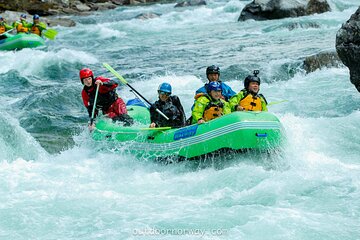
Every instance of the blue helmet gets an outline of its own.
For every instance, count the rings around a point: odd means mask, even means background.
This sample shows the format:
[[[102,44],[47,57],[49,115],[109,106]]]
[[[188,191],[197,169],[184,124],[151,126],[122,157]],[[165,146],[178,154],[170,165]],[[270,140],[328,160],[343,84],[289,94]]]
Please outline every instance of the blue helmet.
[[[0,20],[3,20],[3,18],[4,17],[0,16]]]
[[[158,88],[158,92],[164,92],[169,94],[169,96],[172,92],[172,88],[170,84],[165,82],[161,84],[160,84]]]
[[[21,13],[20,18],[25,18],[25,20],[27,16],[25,15],[27,14],[22,14]]]
[[[222,91],[221,84],[219,82],[213,81],[214,82],[210,82],[208,85],[207,90],[209,92],[213,90],[216,91]]]
[[[37,14],[36,13],[33,17],[34,21],[36,19],[39,19],[41,17]]]

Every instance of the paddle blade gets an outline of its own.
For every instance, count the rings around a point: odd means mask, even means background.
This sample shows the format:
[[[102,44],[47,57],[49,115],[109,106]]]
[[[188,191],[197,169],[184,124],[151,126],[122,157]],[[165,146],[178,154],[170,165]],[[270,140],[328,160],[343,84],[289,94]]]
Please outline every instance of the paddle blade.
[[[117,72],[108,64],[107,63],[103,63],[103,66],[112,73],[124,84],[128,84],[126,80]]]
[[[282,101],[271,102],[268,104],[267,105],[267,106],[271,106],[277,104],[283,103],[284,102],[288,102],[288,100],[280,100]]]
[[[58,33],[55,29],[47,29],[42,32],[43,36],[51,40],[54,40],[56,36]]]

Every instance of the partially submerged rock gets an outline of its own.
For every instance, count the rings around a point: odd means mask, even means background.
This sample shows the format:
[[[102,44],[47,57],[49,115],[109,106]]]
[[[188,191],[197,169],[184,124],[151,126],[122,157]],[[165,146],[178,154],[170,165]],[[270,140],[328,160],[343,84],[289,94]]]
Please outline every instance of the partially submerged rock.
[[[305,58],[303,65],[304,70],[308,73],[316,71],[317,69],[321,69],[325,67],[338,67],[343,66],[339,57],[336,52],[321,52],[323,53],[316,54]]]
[[[152,12],[147,12],[149,13],[144,13],[140,14],[135,17],[136,19],[140,19],[144,20],[149,19],[157,18],[161,16],[161,14],[154,13]]]
[[[289,29],[291,31],[295,29],[301,28],[305,29],[312,28],[320,28],[320,25],[318,23],[312,22],[307,22],[303,23],[299,22],[295,22],[287,24],[284,26]]]
[[[196,6],[206,5],[207,4],[205,0],[186,0],[188,1],[183,1],[176,4],[175,7],[181,7]]]
[[[278,19],[290,17],[296,17],[326,12],[331,10],[330,6],[326,0],[254,0],[253,2],[245,6],[240,15],[237,21],[244,21],[249,19],[260,20]]]

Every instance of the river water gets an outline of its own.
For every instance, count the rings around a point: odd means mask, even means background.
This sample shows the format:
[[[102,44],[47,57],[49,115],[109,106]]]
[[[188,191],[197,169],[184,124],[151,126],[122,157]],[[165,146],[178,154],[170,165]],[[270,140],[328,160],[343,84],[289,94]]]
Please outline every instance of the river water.
[[[348,68],[325,68],[306,75],[301,67],[304,57],[325,51],[335,51],[336,32],[358,7],[358,0],[329,0],[333,12],[303,17],[259,22],[254,21],[236,22],[241,10],[249,1],[226,1],[209,1],[206,6],[190,8],[174,8],[174,4],[161,4],[133,7],[121,7],[107,12],[95,12],[88,16],[69,16],[78,23],[76,28],[55,27],[59,33],[57,39],[42,49],[26,49],[15,52],[0,52],[0,128],[0,239],[276,239],[360,239],[360,233],[360,110],[360,96],[349,80]],[[174,94],[179,96],[189,117],[195,89],[205,84],[205,67],[215,64],[221,67],[221,78],[237,92],[242,89],[243,79],[255,69],[260,69],[261,91],[269,102],[284,100],[289,101],[270,106],[269,110],[277,115],[283,124],[287,141],[282,155],[245,154],[167,165],[111,151],[98,151],[93,145],[86,127],[88,119],[80,94],[82,88],[78,76],[79,69],[90,66],[97,75],[113,77],[102,65],[106,61],[122,74],[134,87],[151,101],[155,101],[157,86],[164,81],[171,82]],[[152,12],[162,14],[159,18],[144,20],[134,19],[137,14]],[[126,86],[119,86],[118,92],[126,101],[134,96]]]

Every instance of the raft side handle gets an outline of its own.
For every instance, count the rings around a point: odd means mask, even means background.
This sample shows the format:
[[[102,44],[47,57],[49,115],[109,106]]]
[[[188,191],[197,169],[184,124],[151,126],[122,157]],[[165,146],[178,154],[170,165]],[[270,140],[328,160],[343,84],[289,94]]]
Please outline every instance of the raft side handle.
[[[255,135],[260,138],[262,138],[267,137],[267,133],[256,133]]]

